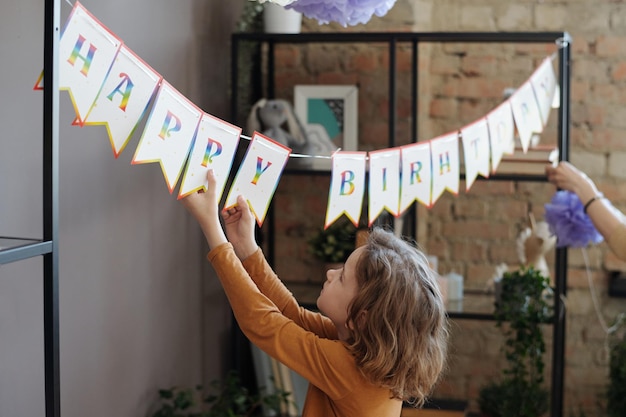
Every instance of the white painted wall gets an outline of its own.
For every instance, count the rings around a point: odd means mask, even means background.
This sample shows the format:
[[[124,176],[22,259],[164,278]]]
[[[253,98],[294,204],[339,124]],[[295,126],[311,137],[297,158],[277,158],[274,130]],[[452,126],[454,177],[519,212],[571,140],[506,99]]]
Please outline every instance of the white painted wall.
[[[206,248],[199,230],[168,189],[158,164],[129,165],[141,134],[137,132],[121,156],[115,160],[104,127],[71,127],[73,112],[68,95],[62,91],[60,118],[60,339],[61,412],[64,417],[129,417],[146,416],[159,388],[176,384],[189,385],[218,378],[227,359],[230,313],[223,293],[204,258]],[[207,112],[228,119],[228,40],[241,5],[201,0],[168,1],[164,0],[85,0],[81,3],[170,83]],[[0,6],[0,190],[0,235],[42,237],[41,182],[42,94],[31,89],[43,65],[43,0],[4,0]],[[42,301],[42,261],[38,258],[0,266],[0,417],[44,416]],[[62,23],[72,8],[63,0]]]

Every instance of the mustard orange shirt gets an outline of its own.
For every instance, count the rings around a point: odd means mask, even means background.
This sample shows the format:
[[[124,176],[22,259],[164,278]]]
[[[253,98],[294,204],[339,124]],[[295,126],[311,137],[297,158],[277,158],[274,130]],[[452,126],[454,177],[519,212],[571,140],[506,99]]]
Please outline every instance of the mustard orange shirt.
[[[225,243],[211,250],[207,257],[212,264],[222,284],[238,324],[249,340],[269,355],[301,375],[310,382],[302,413],[302,417],[400,417],[402,402],[391,398],[389,390],[370,384],[361,373],[345,343],[337,339],[337,332],[331,321],[321,314],[302,308],[267,263],[260,249],[242,262],[237,257],[230,243]]]

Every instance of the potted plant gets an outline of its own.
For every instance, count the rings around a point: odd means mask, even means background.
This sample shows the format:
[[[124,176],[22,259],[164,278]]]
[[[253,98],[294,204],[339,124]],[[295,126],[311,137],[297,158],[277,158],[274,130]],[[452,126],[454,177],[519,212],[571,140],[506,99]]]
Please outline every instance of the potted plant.
[[[245,1],[236,27],[237,32],[259,32],[261,28],[261,21],[260,17],[262,14],[264,8],[262,3],[254,1]]]
[[[548,392],[544,385],[544,361],[545,345],[541,325],[550,322],[553,316],[552,293],[548,278],[530,267],[504,273],[501,283],[501,296],[495,304],[495,315],[496,325],[502,330],[505,337],[504,351],[507,364],[501,380],[491,382],[480,389],[478,402],[482,413],[485,417],[539,417],[549,409]]]
[[[216,380],[210,383],[210,395],[202,398],[202,386],[198,386],[194,389],[174,387],[159,390],[159,397],[158,408],[151,417],[246,417],[264,415],[260,412],[264,411],[266,415],[281,416],[281,410],[288,401],[289,393],[276,388],[271,395],[262,387],[258,394],[251,393],[241,382],[237,372],[231,370],[223,381]]]
[[[357,229],[351,222],[344,218],[342,218],[329,226],[328,228],[320,230],[308,241],[310,251],[313,256],[326,264],[337,264],[344,263],[355,248],[356,233]]]

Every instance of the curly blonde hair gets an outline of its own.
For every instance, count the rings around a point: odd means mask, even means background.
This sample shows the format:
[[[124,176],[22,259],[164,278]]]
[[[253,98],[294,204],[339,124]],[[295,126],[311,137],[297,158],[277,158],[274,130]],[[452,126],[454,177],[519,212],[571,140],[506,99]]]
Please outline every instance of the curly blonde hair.
[[[417,406],[421,406],[439,378],[446,361],[448,333],[444,302],[433,272],[424,254],[408,242],[380,228],[374,228],[371,232],[356,266],[356,276],[359,287],[358,293],[349,307],[348,322],[353,323],[349,348],[355,356],[359,367],[365,376],[373,383],[390,389],[392,397],[410,402]]]

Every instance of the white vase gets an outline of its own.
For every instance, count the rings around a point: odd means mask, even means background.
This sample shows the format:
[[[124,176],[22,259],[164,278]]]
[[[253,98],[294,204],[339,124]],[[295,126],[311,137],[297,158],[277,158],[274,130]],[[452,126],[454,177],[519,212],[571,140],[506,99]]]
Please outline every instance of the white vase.
[[[263,14],[264,27],[265,33],[282,33],[293,34],[300,33],[301,28],[302,14],[291,9],[287,9],[279,5],[267,2],[265,6]]]

